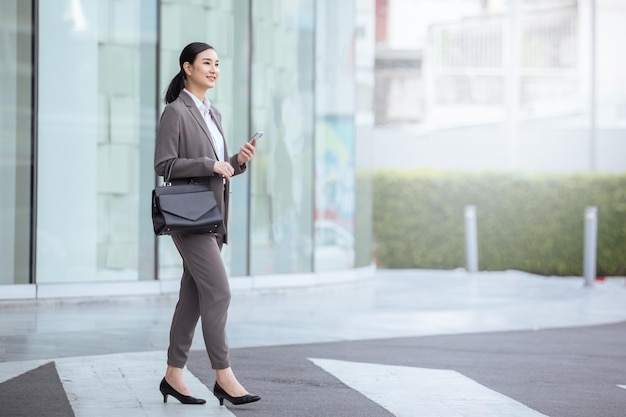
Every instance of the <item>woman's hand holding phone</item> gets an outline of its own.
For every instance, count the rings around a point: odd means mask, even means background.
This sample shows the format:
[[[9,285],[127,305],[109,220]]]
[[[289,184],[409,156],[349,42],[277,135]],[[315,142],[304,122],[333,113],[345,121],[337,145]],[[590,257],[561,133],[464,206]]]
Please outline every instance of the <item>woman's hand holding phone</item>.
[[[255,153],[256,142],[264,133],[261,131],[257,131],[249,140],[249,141],[240,147],[240,152],[239,152],[237,160],[240,165],[242,165],[251,160]]]

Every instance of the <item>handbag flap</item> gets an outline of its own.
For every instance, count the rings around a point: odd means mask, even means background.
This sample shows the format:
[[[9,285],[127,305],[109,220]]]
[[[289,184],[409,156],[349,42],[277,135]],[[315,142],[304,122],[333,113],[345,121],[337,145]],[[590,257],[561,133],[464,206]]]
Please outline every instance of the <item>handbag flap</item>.
[[[184,194],[184,199],[182,194],[163,194],[159,196],[159,204],[162,211],[166,212],[179,217],[188,219],[193,221],[198,219],[217,205],[214,195],[210,190]]]

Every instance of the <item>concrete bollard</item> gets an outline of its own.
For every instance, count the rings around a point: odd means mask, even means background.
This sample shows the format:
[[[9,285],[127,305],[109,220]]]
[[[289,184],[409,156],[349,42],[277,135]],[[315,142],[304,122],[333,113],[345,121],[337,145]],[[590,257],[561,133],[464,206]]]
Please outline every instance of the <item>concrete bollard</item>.
[[[466,270],[471,273],[478,272],[478,255],[477,232],[477,228],[476,207],[472,205],[464,206],[465,241],[466,251]]]
[[[584,285],[588,287],[592,286],[595,280],[596,274],[597,237],[597,207],[590,206],[585,208],[584,245],[584,259],[583,263],[584,277]]]

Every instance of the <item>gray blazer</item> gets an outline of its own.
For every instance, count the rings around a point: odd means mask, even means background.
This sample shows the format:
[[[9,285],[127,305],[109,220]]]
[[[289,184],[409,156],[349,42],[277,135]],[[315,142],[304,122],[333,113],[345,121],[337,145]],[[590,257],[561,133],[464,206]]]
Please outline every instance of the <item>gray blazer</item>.
[[[213,191],[224,220],[223,242],[227,243],[228,208],[229,194],[229,182],[224,183],[222,177],[213,173],[213,168],[216,161],[216,152],[206,123],[191,97],[182,90],[178,98],[166,106],[160,118],[155,149],[154,165],[157,175],[163,176],[168,159],[177,158],[173,168],[171,177],[174,183],[186,183],[190,178],[198,182],[209,183]],[[226,144],[224,144],[224,154],[221,160],[230,162],[234,169],[234,176],[243,173],[246,169],[246,164],[238,165],[236,154],[229,158]],[[220,132],[225,138],[221,124],[221,113],[211,104],[210,113]]]

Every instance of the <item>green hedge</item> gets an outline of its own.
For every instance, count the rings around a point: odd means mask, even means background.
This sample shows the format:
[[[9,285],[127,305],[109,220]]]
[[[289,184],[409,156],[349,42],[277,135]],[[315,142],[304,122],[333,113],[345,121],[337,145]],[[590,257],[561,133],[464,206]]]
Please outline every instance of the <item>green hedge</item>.
[[[479,270],[500,270],[515,269],[544,275],[581,276],[583,266],[584,211],[587,206],[598,206],[598,233],[597,276],[621,276],[626,274],[626,175],[585,174],[575,175],[571,174],[529,175],[510,173],[449,173],[422,171],[378,171],[374,178],[374,207],[373,212],[377,259],[379,266],[389,268],[420,268],[451,269],[465,266],[464,229],[463,211],[465,206],[471,204],[477,207]]]

